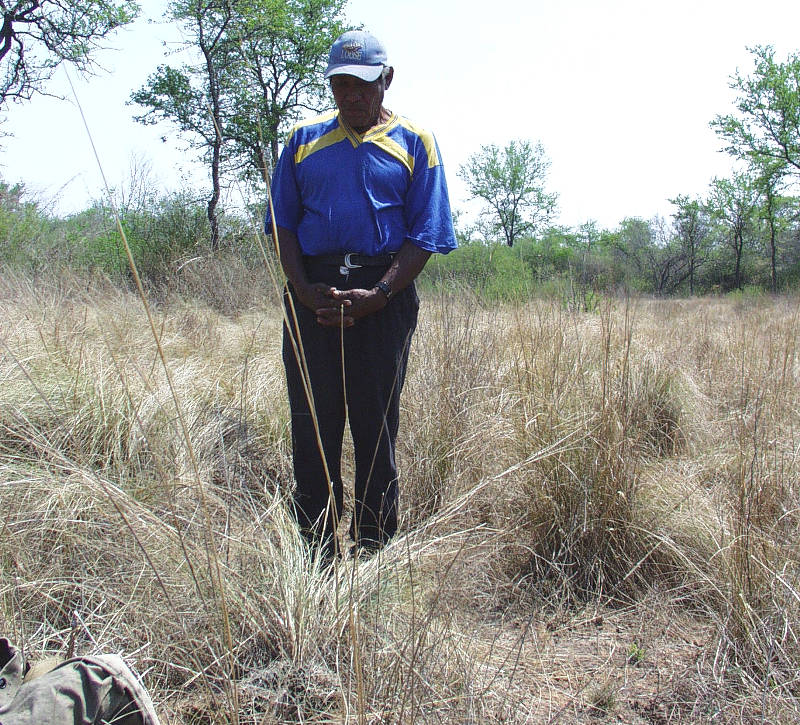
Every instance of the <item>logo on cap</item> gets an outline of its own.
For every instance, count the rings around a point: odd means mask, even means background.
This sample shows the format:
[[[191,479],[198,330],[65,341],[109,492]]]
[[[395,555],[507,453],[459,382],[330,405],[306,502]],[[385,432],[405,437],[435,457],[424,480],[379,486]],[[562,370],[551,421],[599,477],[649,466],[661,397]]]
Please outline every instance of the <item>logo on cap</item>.
[[[355,42],[348,42],[342,46],[342,58],[349,60],[360,61],[362,57],[363,46],[359,43]]]

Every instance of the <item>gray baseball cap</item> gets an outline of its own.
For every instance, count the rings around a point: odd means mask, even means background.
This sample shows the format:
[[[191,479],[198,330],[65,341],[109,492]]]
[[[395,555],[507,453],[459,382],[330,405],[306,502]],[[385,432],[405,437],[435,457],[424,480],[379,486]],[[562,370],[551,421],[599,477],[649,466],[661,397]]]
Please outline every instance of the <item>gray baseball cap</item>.
[[[365,31],[347,31],[334,42],[330,52],[328,65],[324,74],[324,78],[342,74],[355,76],[369,82],[375,81],[380,75],[383,69],[387,64],[387,54],[384,46],[376,37]]]

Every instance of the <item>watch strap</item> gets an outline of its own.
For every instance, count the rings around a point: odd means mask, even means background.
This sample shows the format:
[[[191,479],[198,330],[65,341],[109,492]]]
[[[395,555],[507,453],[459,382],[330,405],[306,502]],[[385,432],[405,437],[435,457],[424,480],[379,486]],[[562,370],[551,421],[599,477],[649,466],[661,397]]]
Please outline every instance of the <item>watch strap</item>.
[[[386,282],[381,280],[376,283],[373,287],[380,290],[385,296],[387,300],[391,299],[393,292],[390,285]]]

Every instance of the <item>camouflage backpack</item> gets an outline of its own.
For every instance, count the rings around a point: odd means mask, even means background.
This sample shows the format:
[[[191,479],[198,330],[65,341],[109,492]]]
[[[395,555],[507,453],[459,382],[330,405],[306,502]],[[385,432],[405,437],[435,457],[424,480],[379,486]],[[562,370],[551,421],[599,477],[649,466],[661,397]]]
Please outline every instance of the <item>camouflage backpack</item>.
[[[20,651],[4,638],[0,638],[0,725],[102,725],[112,722],[116,725],[160,725],[151,700],[143,686],[121,658],[115,655],[103,655],[72,658],[59,664],[49,671],[33,680],[25,677],[28,668]]]

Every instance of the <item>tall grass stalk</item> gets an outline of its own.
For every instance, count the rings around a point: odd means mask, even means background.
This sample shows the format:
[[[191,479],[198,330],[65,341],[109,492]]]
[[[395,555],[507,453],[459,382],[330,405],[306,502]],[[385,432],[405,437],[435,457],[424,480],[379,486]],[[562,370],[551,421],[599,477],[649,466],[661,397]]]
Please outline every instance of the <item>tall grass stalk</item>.
[[[239,702],[234,671],[234,649],[225,583],[222,577],[220,562],[212,540],[212,523],[204,486],[201,480],[197,460],[180,401],[173,382],[161,342],[131,249],[111,192],[90,130],[84,112],[71,81],[71,77],[67,74],[68,81],[75,101],[82,118],[103,182],[126,254],[128,263],[141,303],[146,314],[158,356],[163,368],[177,416],[180,432],[191,463],[196,492],[202,508],[206,526],[205,550],[207,558],[208,572],[212,582],[212,590],[221,615],[224,637],[227,647],[226,658],[229,663],[230,677],[225,680],[225,690],[230,699],[230,722],[235,725],[239,724]]]

